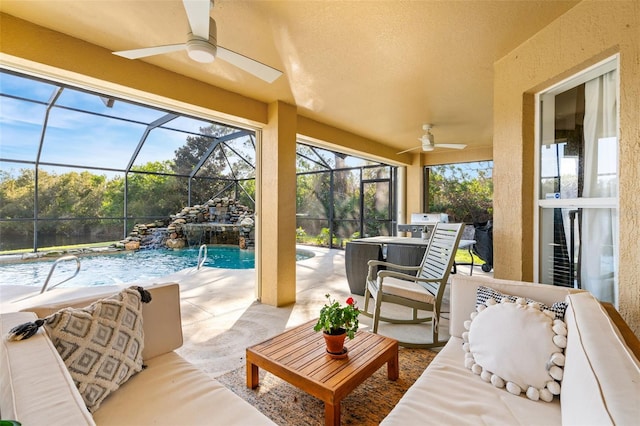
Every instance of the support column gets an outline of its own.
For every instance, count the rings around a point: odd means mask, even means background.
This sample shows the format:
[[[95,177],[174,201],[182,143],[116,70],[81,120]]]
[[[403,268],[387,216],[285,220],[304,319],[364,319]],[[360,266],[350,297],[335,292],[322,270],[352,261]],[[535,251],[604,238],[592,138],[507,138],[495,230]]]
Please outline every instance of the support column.
[[[258,249],[257,275],[259,298],[261,302],[275,306],[283,306],[296,302],[296,262],[295,251],[296,199],[296,154],[297,112],[294,106],[279,101],[268,105],[268,123],[262,133],[262,143],[259,149],[258,182],[260,186],[257,211]]]
[[[397,224],[406,224],[408,219],[407,210],[407,167],[398,167],[396,177],[397,199],[396,214]]]
[[[413,161],[411,165],[407,166],[406,173],[406,180],[407,184],[406,189],[406,207],[405,214],[408,219],[412,213],[418,213],[423,212],[424,199],[423,170],[423,166],[422,155],[418,154],[413,156]]]

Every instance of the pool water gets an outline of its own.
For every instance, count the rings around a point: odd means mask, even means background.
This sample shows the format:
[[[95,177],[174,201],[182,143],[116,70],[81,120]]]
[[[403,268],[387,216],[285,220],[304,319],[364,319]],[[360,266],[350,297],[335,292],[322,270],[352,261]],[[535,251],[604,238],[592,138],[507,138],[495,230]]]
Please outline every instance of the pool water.
[[[61,285],[61,287],[78,287],[119,284],[151,279],[168,275],[187,268],[197,267],[198,248],[175,250],[146,250],[80,257],[81,267],[79,274],[71,280]],[[42,286],[55,259],[30,262],[0,264],[0,285],[11,285],[16,284]],[[251,250],[241,250],[237,247],[217,246],[208,246],[207,259],[203,266],[227,269],[251,269],[255,267],[255,252]],[[49,283],[52,286],[75,273],[76,264],[74,260],[59,263]],[[306,250],[296,250],[296,261],[312,257],[313,253]]]

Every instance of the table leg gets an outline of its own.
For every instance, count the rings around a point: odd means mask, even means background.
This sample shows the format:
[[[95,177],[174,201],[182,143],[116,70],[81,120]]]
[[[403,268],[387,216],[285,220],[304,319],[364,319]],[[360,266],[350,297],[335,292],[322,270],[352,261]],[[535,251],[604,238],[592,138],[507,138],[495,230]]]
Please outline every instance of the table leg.
[[[336,402],[335,401],[333,405],[328,402],[325,402],[325,426],[340,426],[340,422],[341,422],[340,418],[341,408],[340,401]]]
[[[388,378],[388,379],[396,381],[399,377],[399,358],[398,351],[396,351],[393,357],[387,362]]]
[[[258,366],[253,364],[247,360],[246,367],[247,387],[254,389],[259,386],[259,370]]]

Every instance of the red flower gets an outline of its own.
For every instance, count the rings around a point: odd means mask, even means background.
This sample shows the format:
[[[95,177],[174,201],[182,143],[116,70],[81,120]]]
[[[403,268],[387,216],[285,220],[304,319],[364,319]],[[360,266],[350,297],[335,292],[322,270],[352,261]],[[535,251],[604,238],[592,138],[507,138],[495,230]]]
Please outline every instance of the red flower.
[[[346,304],[352,306],[355,304],[354,298],[350,297],[346,300]]]

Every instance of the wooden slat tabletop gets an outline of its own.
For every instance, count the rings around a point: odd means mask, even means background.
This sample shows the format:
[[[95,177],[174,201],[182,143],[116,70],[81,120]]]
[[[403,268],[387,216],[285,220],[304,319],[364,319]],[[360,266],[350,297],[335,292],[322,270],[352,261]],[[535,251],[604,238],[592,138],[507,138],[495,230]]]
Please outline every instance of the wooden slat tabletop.
[[[289,330],[254,346],[247,348],[247,386],[254,388],[258,385],[258,368],[263,368],[304,391],[324,401],[326,406],[325,411],[326,416],[332,415],[333,419],[326,418],[327,424],[339,424],[339,403],[344,397],[386,363],[388,364],[388,378],[396,381],[399,372],[398,359],[398,344],[396,340],[361,330],[357,332],[354,340],[345,340],[345,345],[348,349],[348,356],[343,359],[334,359],[327,353],[322,333],[312,330],[317,321],[313,320]]]

